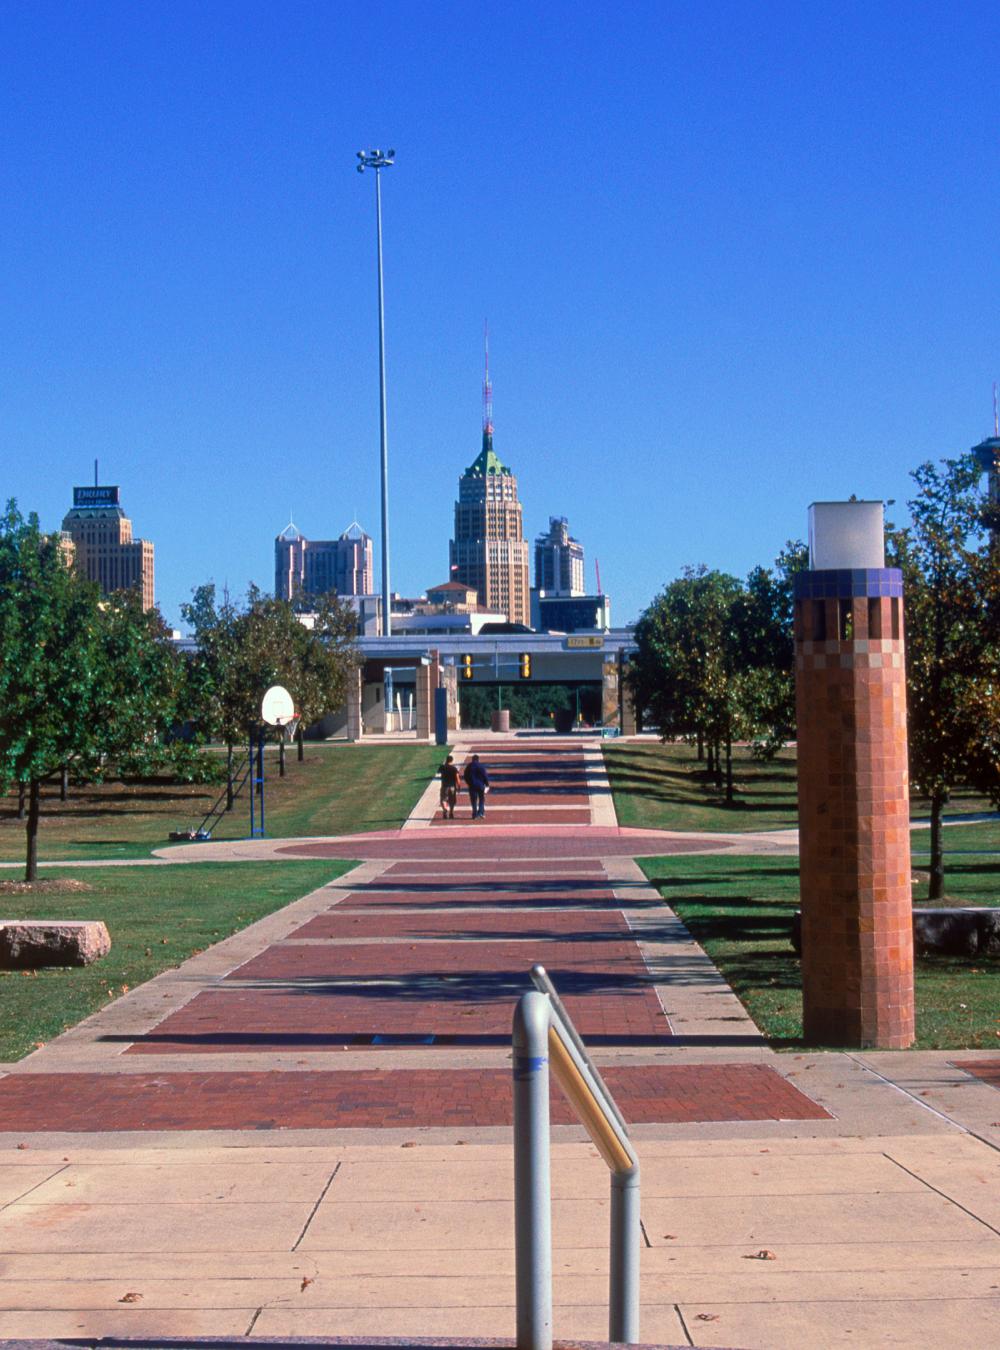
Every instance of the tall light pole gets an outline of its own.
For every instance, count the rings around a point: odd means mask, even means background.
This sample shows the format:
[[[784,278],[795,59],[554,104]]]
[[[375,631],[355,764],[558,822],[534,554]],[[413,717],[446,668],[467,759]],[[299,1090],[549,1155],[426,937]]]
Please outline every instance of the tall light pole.
[[[379,149],[357,151],[357,171],[362,174],[367,167],[375,170],[376,194],[378,305],[380,408],[381,484],[381,564],[383,636],[391,636],[390,580],[389,559],[387,426],[385,365],[384,312],[380,171],[393,165],[395,152],[391,149],[384,153]]]

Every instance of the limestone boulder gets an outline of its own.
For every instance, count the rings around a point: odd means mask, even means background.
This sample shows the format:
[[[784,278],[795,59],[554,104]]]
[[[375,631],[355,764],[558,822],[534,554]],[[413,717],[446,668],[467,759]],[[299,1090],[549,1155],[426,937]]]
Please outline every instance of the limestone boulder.
[[[88,965],[106,955],[111,949],[111,941],[106,925],[101,921],[35,920],[0,921],[0,969],[15,969]]]

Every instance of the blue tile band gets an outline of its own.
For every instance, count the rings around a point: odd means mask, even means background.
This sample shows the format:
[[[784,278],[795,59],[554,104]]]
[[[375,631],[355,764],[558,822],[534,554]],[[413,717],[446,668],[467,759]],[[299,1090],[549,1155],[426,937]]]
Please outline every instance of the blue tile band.
[[[796,600],[802,599],[899,597],[903,595],[902,572],[895,568],[873,569],[813,570],[797,573],[794,578],[794,596]]]

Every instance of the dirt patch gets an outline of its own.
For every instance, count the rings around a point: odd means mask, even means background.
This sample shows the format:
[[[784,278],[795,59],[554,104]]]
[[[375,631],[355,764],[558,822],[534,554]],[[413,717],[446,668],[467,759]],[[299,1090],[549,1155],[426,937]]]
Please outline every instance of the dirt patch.
[[[45,893],[52,894],[89,892],[93,890],[92,886],[85,882],[70,878],[46,879],[30,883],[22,880],[16,881],[0,881],[0,895]]]

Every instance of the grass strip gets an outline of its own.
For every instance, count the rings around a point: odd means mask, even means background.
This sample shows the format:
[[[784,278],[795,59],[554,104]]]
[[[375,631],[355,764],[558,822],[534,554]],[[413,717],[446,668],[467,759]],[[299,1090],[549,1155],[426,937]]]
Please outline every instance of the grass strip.
[[[445,748],[413,744],[379,746],[309,743],[303,763],[298,762],[294,746],[287,749],[285,779],[278,776],[276,746],[267,748],[265,776],[266,829],[270,837],[344,834],[398,828],[406,819],[447,752]],[[68,802],[60,803],[58,784],[45,784],[38,853],[42,860],[87,859],[139,859],[168,844],[169,831],[198,825],[222,790],[220,786],[175,784],[165,779],[71,787]],[[25,851],[24,824],[16,819],[16,793],[0,800],[0,861],[22,861]],[[249,834],[249,799],[244,791],[231,812],[225,814],[211,832],[214,840],[241,839]]]
[[[638,859],[645,873],[709,955],[775,1049],[803,1049],[801,975],[799,962],[790,944],[792,914],[799,905],[798,864],[795,858],[753,857],[668,857]],[[1000,1055],[1000,961],[942,956],[919,957],[916,967],[917,1049],[996,1048]],[[987,866],[954,864],[951,870],[953,898],[960,897],[962,903],[982,903],[982,893],[996,894],[1000,862]]]
[[[770,763],[757,763],[743,747],[734,751],[735,802],[729,807],[692,746],[676,743],[637,742],[618,744],[611,742],[602,746],[619,822],[622,826],[686,831],[739,832],[795,827],[797,816],[795,750],[784,750]]]
[[[53,968],[30,972],[0,972],[0,1060],[13,1062],[147,980],[338,877],[356,865],[346,860],[203,864],[46,871],[46,879],[69,875],[93,888],[86,892],[0,895],[0,918],[99,920],[106,922],[113,943],[109,955],[88,967]]]

